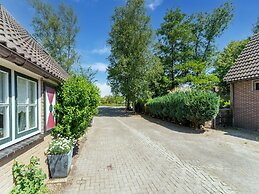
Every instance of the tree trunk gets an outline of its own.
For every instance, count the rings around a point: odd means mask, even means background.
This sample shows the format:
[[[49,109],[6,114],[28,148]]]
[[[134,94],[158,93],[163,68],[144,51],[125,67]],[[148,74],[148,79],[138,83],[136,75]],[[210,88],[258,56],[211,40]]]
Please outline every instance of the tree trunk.
[[[126,102],[126,109],[129,110],[130,110],[130,101],[127,97]]]

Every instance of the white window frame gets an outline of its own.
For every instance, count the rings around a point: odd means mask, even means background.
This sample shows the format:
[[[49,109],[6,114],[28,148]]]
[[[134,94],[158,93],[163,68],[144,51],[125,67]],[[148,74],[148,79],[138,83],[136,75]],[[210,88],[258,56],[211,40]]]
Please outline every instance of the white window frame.
[[[10,137],[10,105],[9,86],[10,88],[9,80],[9,76],[10,76],[8,72],[0,70],[0,72],[6,74],[6,78],[5,83],[6,81],[5,88],[6,95],[5,98],[5,102],[3,103],[0,102],[0,107],[2,107],[6,108],[6,120],[5,120],[6,122],[7,136],[0,138],[0,140],[2,140],[6,139]]]
[[[42,83],[44,79],[43,77],[15,64],[0,57],[0,70],[8,73],[9,77],[8,79],[9,97],[9,127],[9,138],[1,139],[0,142],[0,151],[5,148],[15,144],[35,135],[42,133],[43,133],[42,123],[42,98],[41,94],[42,90]],[[37,127],[34,129],[27,131],[22,134],[18,134],[17,125],[17,120],[16,109],[17,111],[16,102],[16,84],[17,84],[16,80],[17,76],[20,76],[36,82],[37,82],[37,119],[36,123]],[[45,80],[54,85],[57,83],[50,80]]]
[[[25,87],[26,93],[26,103],[19,103],[17,99],[17,102],[16,120],[17,124],[17,133],[20,134],[21,134],[36,128],[38,127],[38,118],[37,101],[37,82],[27,78],[25,78],[21,76],[17,75],[16,86],[17,88],[18,86],[18,79],[24,79],[22,80],[26,81],[26,89]],[[22,131],[19,131],[18,122],[18,106],[21,106],[26,107],[26,129]],[[33,106],[36,109],[34,114],[35,122],[35,126],[30,128],[29,125],[30,125],[29,116],[29,108]],[[34,84],[34,91],[35,97],[34,102],[33,104],[29,102],[29,82],[35,83]],[[17,97],[18,95],[18,87],[17,89]]]

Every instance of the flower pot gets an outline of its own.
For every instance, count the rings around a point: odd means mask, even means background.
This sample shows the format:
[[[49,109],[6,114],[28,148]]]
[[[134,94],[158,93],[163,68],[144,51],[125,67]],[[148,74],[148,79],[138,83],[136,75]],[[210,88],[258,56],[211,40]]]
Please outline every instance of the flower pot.
[[[72,159],[73,147],[67,154],[57,155],[48,155],[48,164],[51,178],[58,178],[67,177],[69,173],[71,167]]]

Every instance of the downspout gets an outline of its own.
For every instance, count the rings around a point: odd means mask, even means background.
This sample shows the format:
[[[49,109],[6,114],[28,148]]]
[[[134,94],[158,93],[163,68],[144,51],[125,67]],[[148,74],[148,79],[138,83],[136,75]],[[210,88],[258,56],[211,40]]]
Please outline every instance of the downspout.
[[[234,92],[234,82],[231,82],[230,85],[230,106],[232,113],[232,126],[236,125],[235,124],[234,115],[234,107],[235,109],[234,100],[235,100],[234,97],[235,97]]]

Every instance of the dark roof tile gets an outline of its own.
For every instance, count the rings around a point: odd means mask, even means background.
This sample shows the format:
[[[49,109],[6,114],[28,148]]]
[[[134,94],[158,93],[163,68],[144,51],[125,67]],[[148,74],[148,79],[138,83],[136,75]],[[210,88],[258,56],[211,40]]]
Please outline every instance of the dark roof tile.
[[[49,74],[59,80],[65,80],[69,75],[43,48],[20,24],[16,22],[16,21],[6,9],[0,4],[0,46],[5,47],[13,51],[23,57],[27,60],[31,62],[45,73]],[[1,53],[4,57],[6,53]]]
[[[259,33],[257,33],[257,34],[253,36],[249,42],[243,50],[237,59],[235,63],[230,69],[226,75],[224,79],[226,81],[230,81],[228,82],[246,79],[253,79],[258,78],[259,72]]]

